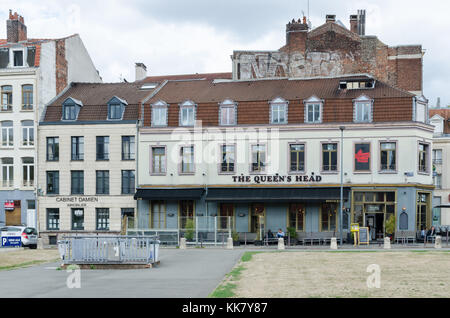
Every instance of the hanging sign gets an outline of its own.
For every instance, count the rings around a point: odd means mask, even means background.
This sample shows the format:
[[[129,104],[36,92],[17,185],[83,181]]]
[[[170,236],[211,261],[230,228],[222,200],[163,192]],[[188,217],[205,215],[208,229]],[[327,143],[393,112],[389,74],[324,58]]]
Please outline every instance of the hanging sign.
[[[14,201],[12,200],[9,200],[5,201],[4,205],[4,209],[8,211],[14,210],[15,204],[14,206]]]

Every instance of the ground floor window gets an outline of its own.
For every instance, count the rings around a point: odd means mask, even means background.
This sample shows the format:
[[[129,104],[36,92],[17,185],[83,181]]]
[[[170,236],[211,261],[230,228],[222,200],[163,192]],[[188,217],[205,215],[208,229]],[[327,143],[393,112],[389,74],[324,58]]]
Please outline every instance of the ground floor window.
[[[289,205],[289,210],[288,227],[291,227],[296,229],[296,231],[304,231],[305,229],[305,209],[304,204],[297,203],[293,203]]]
[[[47,230],[51,231],[54,230],[59,230],[59,223],[60,219],[59,210],[58,208],[47,208]]]
[[[234,206],[233,204],[225,203],[221,203],[219,209],[219,220],[218,224],[220,229],[226,229],[233,228],[234,214]]]
[[[337,203],[323,203],[321,207],[321,211],[320,216],[321,231],[336,231],[337,225],[337,218],[338,212]]]
[[[165,217],[166,213],[166,205],[164,201],[152,201],[151,206],[151,228],[155,228],[159,229],[167,227],[166,226],[166,221]]]
[[[134,208],[121,208],[122,224],[121,226],[122,230],[122,234],[126,234],[126,231],[129,227],[130,229],[135,227],[134,210]]]
[[[419,192],[417,195],[416,219],[416,230],[428,229],[429,228],[431,224],[430,216],[430,194],[428,193],[424,193]]]
[[[186,226],[187,221],[190,220],[194,221],[194,201],[190,200],[182,200],[184,201],[180,201],[180,226],[183,230]]]
[[[96,208],[96,229],[99,230],[109,230],[109,221],[110,219],[109,208]]]
[[[72,230],[84,230],[84,209],[82,208],[73,208],[71,209],[72,221]]]
[[[255,233],[260,233],[261,229],[262,231],[261,236],[265,231],[264,227],[265,221],[265,208],[264,204],[256,203],[255,204],[251,204],[250,211],[250,232]]]

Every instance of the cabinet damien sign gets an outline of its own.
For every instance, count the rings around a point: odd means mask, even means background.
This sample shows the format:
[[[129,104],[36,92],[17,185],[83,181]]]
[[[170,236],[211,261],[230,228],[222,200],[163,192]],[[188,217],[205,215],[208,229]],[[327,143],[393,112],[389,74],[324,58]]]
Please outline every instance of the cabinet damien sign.
[[[98,197],[82,197],[70,196],[68,197],[56,197],[56,202],[63,203],[67,203],[68,208],[69,207],[83,207],[87,206],[87,203],[95,203],[99,202],[99,201]]]

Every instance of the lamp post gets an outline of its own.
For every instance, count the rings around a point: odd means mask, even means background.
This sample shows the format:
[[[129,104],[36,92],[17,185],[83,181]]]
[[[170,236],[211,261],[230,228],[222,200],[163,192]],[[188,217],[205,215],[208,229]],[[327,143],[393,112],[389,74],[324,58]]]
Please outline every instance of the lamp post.
[[[345,130],[345,126],[340,126],[339,128],[341,132],[341,140],[340,161],[340,205],[339,220],[340,240],[340,244],[342,247],[343,241],[343,131]]]

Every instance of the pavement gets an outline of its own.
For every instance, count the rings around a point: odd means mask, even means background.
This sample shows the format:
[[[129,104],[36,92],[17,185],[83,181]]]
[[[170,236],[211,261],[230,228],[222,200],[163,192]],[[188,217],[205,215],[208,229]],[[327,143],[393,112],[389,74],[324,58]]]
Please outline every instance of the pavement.
[[[160,265],[147,269],[111,270],[80,270],[80,288],[67,288],[67,280],[73,283],[74,271],[56,270],[60,263],[48,263],[32,267],[0,271],[0,298],[45,298],[49,297],[60,298],[94,297],[101,298],[119,297],[180,298],[203,298],[208,296],[217,286],[242,256],[244,249],[227,250],[222,248],[189,249],[185,250],[166,248],[168,249],[160,249]]]

